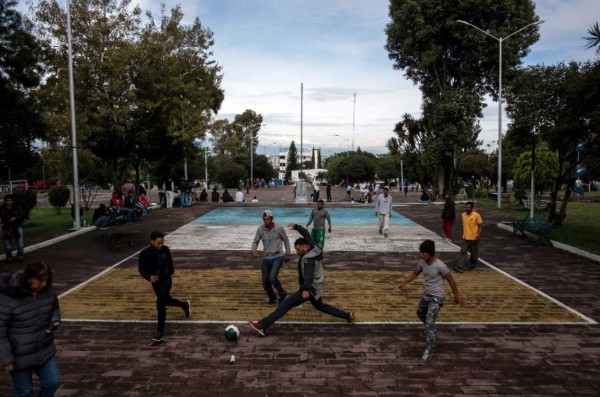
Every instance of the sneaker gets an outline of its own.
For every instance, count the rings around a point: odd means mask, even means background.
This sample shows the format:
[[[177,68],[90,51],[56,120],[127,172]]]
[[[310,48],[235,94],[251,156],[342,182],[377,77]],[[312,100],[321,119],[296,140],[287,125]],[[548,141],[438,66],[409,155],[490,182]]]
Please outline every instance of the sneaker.
[[[388,233],[386,231],[384,234],[385,239],[386,238],[388,237]]]
[[[304,305],[305,304],[301,303],[294,308],[298,309],[302,309]]]
[[[19,262],[24,262],[25,259],[24,256],[20,256],[20,255],[16,257],[16,261]]]
[[[270,298],[268,302],[268,305],[274,305],[277,301],[277,299],[275,298]]]
[[[152,341],[155,342],[159,343],[164,341],[163,336],[163,335],[164,334],[156,332],[158,333],[156,335],[152,337]]]
[[[99,230],[105,230],[110,228],[107,226],[103,226],[105,227],[98,227]]]
[[[383,228],[379,228],[379,233],[381,236],[383,232],[382,229]]]
[[[265,337],[266,332],[262,327],[262,323],[259,321],[249,321],[250,326],[261,336]]]
[[[458,273],[464,273],[464,269],[462,267],[458,266],[454,266],[453,269],[455,271]]]
[[[418,364],[421,365],[427,365],[432,359],[432,353],[425,351],[422,356],[418,361]]]
[[[350,324],[354,324],[355,322],[355,316],[353,312],[350,312],[348,316],[347,321]]]
[[[188,300],[185,301],[187,307],[183,308],[184,314],[186,318],[190,318],[191,316],[191,302]]]
[[[10,263],[14,261],[14,258],[12,257],[8,258],[6,258],[5,261],[6,263]]]

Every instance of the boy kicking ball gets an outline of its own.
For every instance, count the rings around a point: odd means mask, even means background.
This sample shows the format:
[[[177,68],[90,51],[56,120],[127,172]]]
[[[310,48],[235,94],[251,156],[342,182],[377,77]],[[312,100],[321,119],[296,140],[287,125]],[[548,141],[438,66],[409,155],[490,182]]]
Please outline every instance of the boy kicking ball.
[[[418,277],[420,273],[424,273],[425,280],[424,287],[424,291],[421,297],[416,313],[419,318],[425,325],[426,335],[427,341],[425,350],[419,362],[420,365],[426,365],[431,361],[435,345],[436,333],[436,322],[439,312],[445,301],[445,297],[444,280],[447,280],[451,286],[455,302],[463,308],[468,304],[459,294],[457,286],[447,266],[439,259],[435,255],[435,243],[431,240],[425,240],[419,247],[420,255],[421,259],[417,262],[417,268],[406,276],[399,285],[400,290],[401,289]]]

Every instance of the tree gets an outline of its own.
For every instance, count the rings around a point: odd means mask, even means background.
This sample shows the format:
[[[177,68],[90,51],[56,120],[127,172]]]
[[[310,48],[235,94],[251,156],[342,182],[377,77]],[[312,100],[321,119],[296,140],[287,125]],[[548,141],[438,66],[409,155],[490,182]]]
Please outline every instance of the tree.
[[[399,168],[395,158],[390,155],[377,159],[375,171],[378,179],[388,181],[398,177],[399,175]]]
[[[600,61],[581,64],[573,63],[544,66],[540,65],[528,67],[518,72],[513,83],[507,91],[507,112],[512,121],[509,127],[509,131],[513,129],[523,135],[530,136],[529,140],[533,143],[540,139],[548,144],[549,148],[558,154],[559,169],[551,194],[549,218],[557,225],[561,225],[564,221],[571,191],[567,188],[558,215],[555,210],[558,197],[558,191],[562,185],[571,183],[570,176],[579,165],[586,160],[600,142]],[[576,156],[576,148],[581,144],[585,148]]]
[[[590,36],[582,38],[587,41],[586,49],[594,49],[595,47],[595,52],[596,56],[600,56],[600,27],[598,22],[597,22],[589,28],[587,32]]]
[[[291,180],[291,172],[299,168],[299,164],[298,153],[295,143],[295,141],[292,141],[289,148],[287,157],[286,162],[286,166],[285,177],[287,183]]]
[[[175,7],[167,15],[163,7],[158,23],[152,14],[146,12],[147,24],[142,22],[140,7],[131,7],[131,0],[76,0],[71,2],[73,36],[74,72],[79,146],[88,149],[111,171],[111,179],[115,184],[134,169],[139,180],[140,168],[147,166],[160,173],[157,180],[172,174],[185,157],[194,157],[197,152],[194,140],[201,139],[223,99],[220,68],[214,61],[209,61],[213,40],[211,31],[203,27],[197,18],[190,26],[182,25],[183,14],[180,7]],[[48,67],[46,83],[40,95],[46,107],[45,117],[49,125],[49,144],[67,150],[70,141],[69,132],[68,100],[65,11],[56,0],[41,0],[35,7],[35,23],[38,37],[43,38],[46,45],[44,62]]]
[[[38,139],[44,139],[45,131],[35,93],[39,86],[44,70],[39,58],[41,51],[39,43],[23,21],[21,14],[14,9],[18,1],[8,0],[0,0],[0,110],[0,175],[0,179],[8,178],[9,170],[13,179],[40,159],[33,143]]]
[[[536,148],[535,153],[534,187],[536,194],[536,201],[538,201],[543,191],[550,189],[558,174],[558,156],[545,145],[541,145]],[[522,153],[517,160],[514,166],[514,178],[515,188],[521,190],[525,190],[530,186],[532,166],[532,152],[528,151]]]
[[[429,1],[409,0],[391,0],[389,11],[391,21],[386,28],[388,56],[394,63],[394,68],[404,70],[406,77],[418,84],[422,92],[424,101],[423,121],[432,134],[432,139],[428,143],[432,148],[427,147],[428,165],[432,167],[433,176],[442,171],[444,190],[451,181],[455,152],[473,148],[479,131],[476,120],[480,116],[483,105],[483,95],[488,94],[497,97],[497,74],[498,63],[497,46],[475,29],[463,27],[455,22],[460,19],[466,19],[475,25],[490,29],[496,37],[502,37],[512,33],[515,29],[537,21],[533,1],[514,0],[498,2],[475,2],[467,0],[433,0]],[[527,53],[529,48],[539,37],[537,27],[533,26],[503,44],[503,66],[506,78],[510,76],[511,69],[520,63],[520,59]]]
[[[238,183],[240,179],[244,180],[246,177],[246,170],[244,166],[236,162],[232,159],[227,157],[221,156],[216,159],[217,178],[220,183],[225,187],[233,188],[238,186]]]

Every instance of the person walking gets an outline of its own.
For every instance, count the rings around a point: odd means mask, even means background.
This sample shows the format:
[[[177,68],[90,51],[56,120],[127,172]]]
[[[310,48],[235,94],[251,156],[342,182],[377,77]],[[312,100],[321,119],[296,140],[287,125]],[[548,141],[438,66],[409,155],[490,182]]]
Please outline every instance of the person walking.
[[[313,306],[318,310],[329,315],[346,320],[350,324],[354,323],[355,317],[354,312],[347,312],[323,302],[324,267],[322,262],[323,258],[322,250],[315,244],[307,230],[300,225],[296,224],[289,224],[288,227],[292,230],[298,231],[302,237],[297,239],[294,244],[296,252],[299,256],[298,265],[298,280],[300,288],[295,292],[289,295],[272,313],[260,320],[250,321],[250,327],[256,331],[260,336],[266,336],[267,330],[279,319],[285,315],[288,311],[297,306],[301,305],[306,301],[310,301]]]
[[[166,200],[166,208],[173,208],[175,189],[175,184],[171,176],[165,181],[164,185]]]
[[[163,338],[166,319],[166,306],[182,308],[185,318],[191,318],[191,304],[190,300],[182,301],[171,297],[170,293],[172,286],[172,276],[174,273],[174,266],[170,250],[168,246],[164,245],[164,234],[159,231],[153,231],[150,236],[150,245],[141,251],[138,258],[138,268],[140,275],[150,283],[157,298],[156,303],[158,318],[156,335],[152,337],[152,341],[157,342],[162,342]]]
[[[383,234],[386,238],[388,237],[389,219],[392,215],[392,198],[389,194],[389,190],[388,186],[384,186],[383,190],[383,194],[378,195],[375,201],[376,216],[380,217],[379,218],[379,235]]]
[[[317,246],[323,251],[326,234],[325,231],[325,220],[328,224],[327,232],[331,233],[331,218],[328,212],[324,207],[324,203],[322,199],[320,199],[317,204],[317,207],[312,209],[309,219],[306,225],[306,229],[314,222],[312,231],[311,232],[311,237]]]
[[[40,379],[39,397],[52,397],[60,384],[60,374],[56,358],[56,347],[54,343],[54,332],[62,326],[59,304],[52,282],[52,272],[49,266],[41,261],[28,264],[24,270],[15,272],[0,280],[0,367],[11,376],[13,388],[13,396],[33,396],[33,371]]]
[[[399,286],[400,289],[404,289],[404,287],[423,273],[425,278],[424,287],[416,313],[419,319],[425,324],[426,344],[425,350],[421,358],[418,362],[421,366],[431,362],[436,340],[436,323],[439,312],[445,301],[445,297],[444,280],[448,281],[451,287],[454,297],[455,302],[464,308],[468,302],[459,295],[458,288],[447,266],[439,259],[435,255],[435,243],[431,240],[426,240],[419,246],[420,258],[416,269],[404,277]]]
[[[263,223],[257,230],[252,245],[251,250],[253,260],[259,257],[257,250],[259,244],[262,240],[263,247],[262,264],[261,268],[262,280],[262,286],[269,299],[268,304],[271,305],[275,304],[277,300],[277,296],[273,290],[274,288],[279,295],[280,304],[286,298],[287,292],[281,284],[278,277],[281,268],[284,262],[289,261],[289,256],[291,252],[288,236],[282,226],[276,225],[273,221],[274,218],[271,210],[265,210],[262,215]],[[285,245],[285,256],[282,249]]]
[[[444,235],[444,240],[448,241],[451,240],[453,224],[456,218],[455,211],[455,204],[452,195],[449,191],[444,192],[445,202],[442,212],[441,216],[442,222],[442,228]]]
[[[17,254],[16,259],[19,263],[24,261],[24,243],[23,230],[24,214],[22,210],[18,205],[14,204],[14,198],[12,194],[6,194],[3,199],[3,203],[0,207],[0,222],[2,230],[2,235],[4,246],[6,261],[8,263],[13,261],[12,246],[12,240],[14,239],[17,244]]]
[[[478,262],[478,247],[483,223],[480,214],[474,211],[474,202],[467,202],[465,206],[465,211],[461,217],[463,226],[462,243],[459,258],[459,263],[452,268],[457,272],[462,273],[466,270],[469,271],[475,269]],[[468,252],[470,255],[468,267],[464,266],[467,264],[466,257]]]
[[[332,201],[331,188],[331,183],[329,182],[327,182],[326,189],[326,196],[327,202],[331,202]]]

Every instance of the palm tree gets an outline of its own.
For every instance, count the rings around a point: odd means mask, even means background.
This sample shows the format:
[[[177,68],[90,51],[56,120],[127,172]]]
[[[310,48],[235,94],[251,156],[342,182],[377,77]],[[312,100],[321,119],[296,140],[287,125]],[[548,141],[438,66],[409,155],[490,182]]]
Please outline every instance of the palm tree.
[[[599,23],[597,22],[589,28],[587,32],[590,36],[582,38],[587,41],[585,48],[588,49],[592,49],[596,46],[595,54],[596,52],[596,56],[600,56],[600,30]]]

